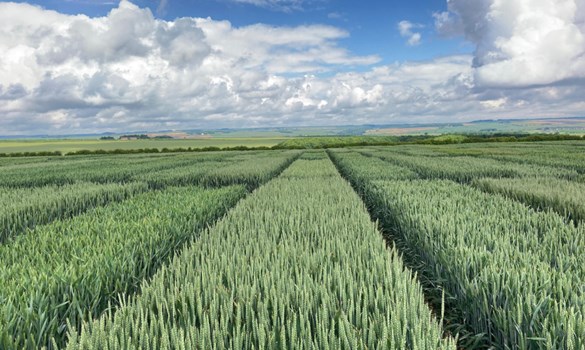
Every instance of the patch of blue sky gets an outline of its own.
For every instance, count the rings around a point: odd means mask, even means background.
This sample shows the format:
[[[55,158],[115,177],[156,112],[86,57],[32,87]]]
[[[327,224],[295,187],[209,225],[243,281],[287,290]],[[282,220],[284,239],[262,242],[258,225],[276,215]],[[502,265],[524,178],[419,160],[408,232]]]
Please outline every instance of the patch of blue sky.
[[[338,40],[340,46],[357,56],[367,56],[376,55],[380,57],[378,64],[390,64],[398,62],[431,60],[437,57],[472,53],[474,47],[462,38],[445,38],[437,34],[434,27],[433,13],[439,13],[447,10],[446,0],[314,0],[310,1],[296,0],[294,8],[280,6],[259,6],[258,3],[286,3],[286,0],[164,0],[162,8],[159,0],[132,0],[137,6],[150,8],[155,16],[167,20],[172,20],[179,17],[209,17],[215,20],[228,20],[234,28],[261,23],[279,27],[292,27],[304,25],[328,25],[340,28],[347,32],[348,36]],[[28,2],[66,14],[84,14],[91,17],[105,16],[113,8],[117,6],[118,0],[36,0]],[[413,32],[420,35],[420,42],[416,45],[408,45],[408,39],[401,35],[397,24],[402,21],[407,21],[413,24]],[[337,67],[341,72],[350,68],[359,71],[368,70],[368,65],[360,67]]]

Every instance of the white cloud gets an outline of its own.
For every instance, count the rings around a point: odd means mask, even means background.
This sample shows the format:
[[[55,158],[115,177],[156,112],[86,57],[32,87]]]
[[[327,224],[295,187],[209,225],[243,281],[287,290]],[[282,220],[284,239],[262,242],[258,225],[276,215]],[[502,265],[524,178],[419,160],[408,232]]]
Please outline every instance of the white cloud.
[[[255,69],[261,68],[270,73],[297,73],[323,71],[327,65],[367,65],[377,63],[380,59],[376,56],[357,57],[352,56],[344,49],[338,46],[336,41],[347,37],[349,33],[334,27],[319,25],[292,27],[276,27],[260,24],[234,29],[228,21],[215,21],[208,19],[196,19],[197,24],[204,32],[217,56],[222,58],[222,63],[235,62],[242,68]]]
[[[501,108],[506,105],[507,101],[508,100],[504,97],[501,98],[492,100],[488,100],[482,101],[480,102],[483,107],[490,109],[497,109]]]
[[[451,14],[435,16],[439,29],[460,26],[466,38],[476,45],[474,62],[476,83],[484,87],[525,87],[555,84],[566,80],[581,79],[585,78],[585,3],[581,0],[484,0],[478,1],[456,0],[447,0]]]
[[[410,46],[416,46],[421,43],[422,35],[418,32],[415,31],[415,29],[424,27],[419,24],[415,24],[405,20],[402,21],[397,24],[400,35],[407,39],[407,44]]]
[[[433,13],[434,22],[435,28],[439,34],[449,37],[453,36],[464,35],[461,19],[453,12],[445,11],[443,12],[437,12]]]
[[[169,0],[159,0],[159,3],[157,7],[156,12],[159,14],[164,14],[166,11],[168,6]]]
[[[115,5],[120,1],[110,0],[63,0],[66,2],[96,6],[108,6]]]
[[[24,4],[0,3],[0,88],[0,129],[2,134],[63,133],[228,127],[416,122],[551,115],[563,116],[583,114],[582,82],[517,89],[502,89],[478,84],[477,70],[472,67],[473,57],[468,55],[439,58],[424,62],[410,62],[376,66],[379,57],[353,55],[339,44],[350,34],[339,28],[321,25],[277,27],[260,24],[234,28],[230,22],[198,18],[184,18],[168,21],[156,19],[148,9],[142,9],[125,0],[105,17],[70,16]]]
[[[327,72],[336,67],[369,65],[380,61],[376,56],[354,56],[336,43],[349,33],[334,27],[320,25],[291,27],[275,27],[261,24],[235,28],[228,22],[197,18],[183,18],[170,22],[155,19],[149,9],[142,9],[127,1],[123,1],[105,17],[69,16],[26,4],[0,3],[0,90],[0,125],[5,133],[39,130],[99,130],[106,126],[110,128],[158,128],[173,124],[193,126],[202,125],[210,126],[212,120],[233,120],[244,126],[249,121],[265,120],[256,116],[266,114],[276,117],[275,108],[287,109],[286,102],[291,96],[295,78],[284,78],[278,75]]]
[[[346,14],[339,12],[331,12],[327,14],[327,17],[330,19],[336,20],[347,21],[347,17]]]
[[[270,9],[278,11],[282,11],[286,12],[302,10],[306,4],[319,1],[320,0],[224,0],[238,3],[247,4]]]

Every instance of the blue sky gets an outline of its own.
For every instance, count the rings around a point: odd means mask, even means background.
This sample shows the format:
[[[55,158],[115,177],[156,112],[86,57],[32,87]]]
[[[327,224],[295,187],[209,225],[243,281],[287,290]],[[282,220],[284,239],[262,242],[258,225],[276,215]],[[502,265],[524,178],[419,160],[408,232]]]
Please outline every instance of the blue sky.
[[[239,127],[458,122],[486,119],[583,116],[585,109],[585,3],[581,0],[402,0],[374,1],[320,0],[31,0],[16,2],[0,1],[0,131],[6,135],[43,133],[56,134],[115,131]]]
[[[447,11],[447,4],[445,0],[391,0],[362,1],[348,0],[317,1],[304,5],[298,9],[291,9],[259,6],[247,3],[236,3],[226,0],[168,0],[162,8],[159,1],[146,0],[132,1],[141,7],[150,9],[156,17],[168,20],[184,17],[210,17],[216,20],[228,20],[235,26],[244,26],[261,23],[277,26],[293,26],[317,24],[327,24],[345,29],[349,34],[348,38],[341,41],[343,45],[357,55],[379,55],[383,63],[402,62],[412,60],[425,60],[440,56],[469,53],[473,52],[473,46],[460,37],[444,37],[435,32],[433,14]],[[35,4],[67,14],[77,14],[82,13],[92,17],[105,16],[117,5],[116,1],[68,0],[49,0],[47,1],[28,1]],[[424,45],[408,46],[396,27],[403,19],[422,26],[415,29],[422,34]]]

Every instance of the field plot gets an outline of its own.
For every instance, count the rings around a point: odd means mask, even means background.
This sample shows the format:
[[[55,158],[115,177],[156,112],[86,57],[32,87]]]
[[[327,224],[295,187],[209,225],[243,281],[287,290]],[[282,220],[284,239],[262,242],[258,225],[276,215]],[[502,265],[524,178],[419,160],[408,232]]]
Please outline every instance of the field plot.
[[[527,144],[410,145],[319,150],[295,150],[13,158],[0,160],[0,349],[315,349],[584,350],[585,340],[585,143],[571,141]]]
[[[540,178],[520,179],[502,179],[484,178],[475,180],[472,185],[487,192],[499,193],[527,204],[534,208],[541,209],[552,209],[562,216],[579,224],[585,220],[585,183],[564,180],[538,177]]]
[[[88,183],[78,183],[64,186],[49,186],[33,188],[6,188],[0,187],[0,201],[3,205],[0,209],[0,243],[28,228],[47,223],[57,219],[62,219],[79,214],[91,208],[104,205],[110,202],[120,201],[147,190],[147,186],[142,183],[116,184],[108,184],[104,185]]]
[[[578,177],[578,172],[573,169],[560,168],[535,164],[524,164],[511,161],[505,161],[487,158],[481,158],[465,156],[451,157],[427,156],[418,156],[397,154],[391,150],[376,150],[363,152],[365,155],[374,156],[398,165],[409,168],[418,173],[421,177],[431,179],[439,178],[444,179],[448,179],[461,182],[468,182],[479,177],[495,177],[500,178],[523,177],[538,177],[543,176],[559,178],[574,179]]]
[[[296,162],[277,179],[272,181],[242,202],[214,227],[209,230],[143,287],[141,295],[129,301],[113,315],[108,315],[85,326],[81,334],[72,336],[68,349],[145,349],[311,349],[456,349],[452,340],[441,340],[442,331],[424,302],[422,290],[410,272],[405,270],[395,250],[388,250],[357,195],[339,174],[323,152],[318,156],[310,155]]]
[[[558,178],[566,176],[567,167],[554,170],[547,168],[540,178],[534,177],[543,169],[541,165],[521,165],[506,167],[507,162],[494,163],[494,159],[483,163],[454,158],[401,156],[388,149],[361,153],[330,152],[341,172],[354,184],[370,208],[372,215],[380,220],[385,230],[404,252],[408,252],[410,262],[433,284],[446,292],[451,328],[462,327],[480,336],[469,334],[459,342],[465,348],[532,349],[585,349],[585,297],[582,286],[585,279],[585,231],[582,226],[574,227],[562,216],[550,211],[536,212],[525,205],[498,195],[485,193],[464,184],[476,177],[476,186],[491,192],[506,193],[510,197],[543,208],[552,208],[566,214],[568,208],[580,208],[573,197],[583,197],[582,185]],[[362,168],[371,161],[372,154],[388,161],[388,169],[378,168],[384,175],[370,174]],[[559,191],[578,190],[573,196],[559,197]],[[401,180],[412,177],[411,171],[428,180]],[[392,172],[397,180],[384,179]],[[435,179],[450,178],[461,183]],[[527,195],[529,186],[534,186],[534,191]]]
[[[0,339],[7,339],[1,348],[36,348],[42,345],[48,345],[51,337],[55,337],[60,344],[68,321],[73,325],[79,324],[81,320],[97,316],[115,302],[118,294],[133,292],[143,278],[148,277],[181,243],[195,235],[208,224],[220,216],[245,193],[242,187],[208,190],[187,187],[148,193],[118,204],[95,210],[81,216],[46,226],[40,226],[0,248],[0,278],[3,282],[0,298],[3,302],[0,307]]]
[[[276,175],[299,156],[298,152],[275,152],[257,167],[229,168],[231,156],[237,162],[253,162],[257,155],[262,162],[261,155],[240,153],[146,157],[96,157],[88,159],[79,158],[68,161],[65,168],[62,164],[39,163],[7,165],[10,171],[0,174],[15,181],[5,183],[0,189],[0,198],[3,202],[2,239],[14,237],[0,244],[0,279],[3,283],[0,292],[0,349],[34,349],[52,344],[63,345],[68,327],[78,328],[82,322],[98,316],[107,309],[118,304],[118,297],[136,291],[141,281],[149,276],[188,240],[194,239],[199,232],[222,215],[250,190]],[[195,166],[213,172],[218,162],[227,164],[219,179],[202,183],[183,183],[186,187],[166,187],[162,190],[154,190],[145,182],[134,182],[135,178],[148,171]],[[89,178],[103,180],[104,185],[80,182]],[[193,187],[194,184],[209,185],[217,189]],[[241,183],[247,186],[224,186],[232,183]],[[52,185],[34,188],[35,183],[46,184]],[[33,230],[23,231],[34,226]],[[89,209],[87,213],[76,216]]]
[[[84,158],[76,157],[64,161],[31,163],[19,165],[3,167],[0,176],[0,184],[5,187],[31,187],[47,185],[60,185],[78,182],[92,182],[103,183],[131,181],[133,177],[138,174],[155,170],[175,167],[190,162],[197,161],[199,158],[189,158],[180,156],[154,157],[143,157],[92,157]]]
[[[474,144],[452,145],[420,147],[421,146],[402,146],[396,148],[396,152],[417,156],[424,155],[449,156],[472,156],[480,158],[490,158],[518,163],[542,165],[555,167],[572,169],[581,173],[585,173],[585,142],[578,142],[567,141],[563,142],[521,143],[494,143]]]
[[[160,188],[168,186],[195,184],[207,186],[221,186],[233,184],[242,184],[252,189],[265,182],[286,168],[301,152],[295,151],[276,151],[272,152],[247,152],[243,154],[229,154],[221,158],[210,156],[204,163],[198,162],[184,166],[159,170],[135,176],[135,180],[147,182],[151,188]]]

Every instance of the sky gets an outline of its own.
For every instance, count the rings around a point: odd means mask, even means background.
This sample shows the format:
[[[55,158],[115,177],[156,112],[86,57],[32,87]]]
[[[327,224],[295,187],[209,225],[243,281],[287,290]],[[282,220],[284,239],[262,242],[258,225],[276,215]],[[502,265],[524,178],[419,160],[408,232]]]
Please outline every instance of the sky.
[[[460,122],[485,119],[585,116],[585,0],[273,0],[31,0],[27,2],[0,2],[0,135],[60,134],[225,128]]]

